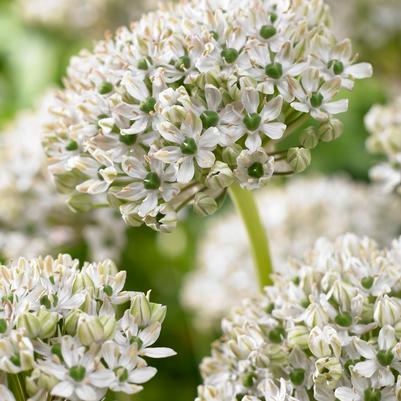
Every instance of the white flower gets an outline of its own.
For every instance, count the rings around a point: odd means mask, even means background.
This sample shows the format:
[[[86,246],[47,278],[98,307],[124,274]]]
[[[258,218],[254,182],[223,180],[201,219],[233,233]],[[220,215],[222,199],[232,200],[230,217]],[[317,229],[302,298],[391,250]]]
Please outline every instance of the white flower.
[[[16,401],[14,395],[8,390],[6,386],[2,385],[0,385],[0,396],[3,401]]]

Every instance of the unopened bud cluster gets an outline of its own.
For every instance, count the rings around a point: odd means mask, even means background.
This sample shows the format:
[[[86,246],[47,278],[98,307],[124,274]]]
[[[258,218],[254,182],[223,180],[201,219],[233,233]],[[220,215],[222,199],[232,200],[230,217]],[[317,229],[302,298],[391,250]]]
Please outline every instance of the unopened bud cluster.
[[[157,230],[171,231],[176,225],[176,213],[188,204],[194,204],[197,213],[209,214],[216,210],[227,188],[235,182],[249,190],[261,187],[275,174],[290,174],[304,171],[311,162],[311,151],[320,141],[330,141],[341,135],[342,125],[334,116],[347,110],[347,99],[337,99],[341,89],[352,90],[354,80],[371,76],[371,66],[366,63],[355,64],[350,40],[337,41],[330,29],[328,8],[322,0],[240,0],[196,1],[192,0],[147,15],[129,28],[120,28],[115,35],[97,44],[92,52],[84,51],[70,63],[64,89],[55,97],[52,109],[53,117],[46,125],[45,147],[49,158],[51,172],[64,191],[71,194],[86,193],[119,210],[127,223],[136,226],[144,223]],[[300,128],[309,128],[295,139],[291,148],[280,143]]]
[[[20,400],[20,395],[16,396],[15,379],[24,393],[35,400],[102,401],[108,390],[130,394],[140,391],[143,384],[156,374],[156,369],[147,365],[145,358],[160,358],[174,355],[174,351],[168,348],[152,347],[160,335],[161,325],[166,315],[166,307],[149,301],[149,295],[123,290],[127,272],[118,272],[111,260],[93,264],[85,263],[80,269],[79,262],[68,255],[60,255],[56,260],[50,257],[33,259],[21,259],[0,267],[0,368],[2,380],[0,387],[1,399],[9,401]]]
[[[326,401],[330,400],[351,401],[395,401],[401,398],[401,240],[395,240],[390,248],[382,249],[372,240],[348,234],[332,242],[321,238],[303,261],[293,262],[297,270],[291,278],[288,273],[274,275],[274,285],[265,288],[264,295],[244,301],[242,306],[232,310],[230,317],[223,320],[222,327],[224,334],[213,346],[211,356],[204,359],[201,365],[204,384],[199,387],[197,401],[237,400],[242,401]]]

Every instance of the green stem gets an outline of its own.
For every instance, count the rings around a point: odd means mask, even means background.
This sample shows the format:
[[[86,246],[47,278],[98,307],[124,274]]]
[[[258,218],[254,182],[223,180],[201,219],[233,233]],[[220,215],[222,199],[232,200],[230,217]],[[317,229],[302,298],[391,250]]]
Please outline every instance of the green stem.
[[[16,400],[17,401],[25,401],[25,397],[23,389],[20,381],[18,375],[14,374],[7,374],[8,387],[9,389],[13,394]]]
[[[290,135],[299,128],[308,120],[310,119],[309,114],[304,114],[299,117],[288,124],[284,134],[285,137],[288,137]]]
[[[271,258],[266,230],[261,221],[257,206],[251,191],[244,190],[237,184],[233,184],[229,189],[229,193],[232,200],[241,216],[247,231],[256,270],[258,280],[260,288],[263,289],[264,286],[272,284],[271,278],[270,276],[273,270],[273,267]]]

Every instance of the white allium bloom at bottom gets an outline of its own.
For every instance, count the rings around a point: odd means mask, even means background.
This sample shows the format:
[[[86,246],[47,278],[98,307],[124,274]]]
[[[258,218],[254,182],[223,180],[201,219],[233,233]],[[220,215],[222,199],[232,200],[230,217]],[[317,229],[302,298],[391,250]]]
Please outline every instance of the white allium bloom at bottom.
[[[360,238],[351,233],[331,241],[321,238],[303,260],[290,261],[291,268],[296,272],[295,276],[277,272],[273,277],[273,285],[265,288],[263,294],[244,301],[241,306],[234,308],[222,324],[223,336],[213,344],[211,356],[204,359],[200,367],[204,383],[199,387],[197,401],[227,400],[250,401],[395,401],[401,398],[401,239],[393,240],[392,247],[381,249],[376,242],[366,237]]]
[[[283,187],[270,187],[256,194],[256,198],[263,223],[267,230],[275,268],[281,271],[288,257],[302,257],[304,253],[321,235],[332,239],[347,232],[353,232],[358,235],[367,235],[380,241],[383,245],[388,244],[395,236],[399,235],[401,224],[401,201],[397,196],[378,193],[374,187],[361,183],[356,183],[345,177],[329,177],[299,178],[291,181]],[[207,226],[198,253],[197,269],[188,275],[182,294],[182,301],[186,307],[195,312],[197,326],[204,329],[218,322],[229,308],[238,304],[239,300],[253,295],[258,289],[246,231],[240,217],[233,211],[211,221]],[[207,292],[208,302],[203,299]]]

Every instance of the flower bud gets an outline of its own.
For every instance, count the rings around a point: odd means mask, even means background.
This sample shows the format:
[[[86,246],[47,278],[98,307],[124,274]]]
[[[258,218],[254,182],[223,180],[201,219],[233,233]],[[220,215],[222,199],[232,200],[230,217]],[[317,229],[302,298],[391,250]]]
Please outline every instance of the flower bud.
[[[241,146],[237,144],[233,144],[232,146],[226,147],[223,149],[222,156],[222,160],[230,167],[236,167],[237,163],[237,159],[240,154],[242,150]]]
[[[124,204],[119,207],[122,216],[125,223],[130,226],[134,227],[138,227],[142,225],[143,221],[141,217],[135,212],[137,206],[133,203],[127,203],[129,204]]]
[[[287,155],[287,161],[295,173],[299,173],[303,171],[310,165],[311,161],[311,154],[309,149],[293,147],[288,150]]]
[[[330,356],[332,354],[331,351],[330,345],[327,338],[324,335],[322,331],[319,327],[314,327],[311,331],[309,335],[308,344],[309,348],[314,355],[319,358],[320,357]]]
[[[150,303],[151,309],[151,323],[157,322],[162,323],[163,323],[164,320],[166,315],[167,309],[167,307],[163,305],[155,303]]]
[[[206,216],[211,215],[215,213],[217,209],[217,204],[215,200],[211,197],[207,195],[204,193],[197,193],[195,197],[193,206],[195,213],[201,216]]]
[[[80,179],[79,173],[71,172],[64,172],[66,173],[54,175],[54,181],[57,191],[61,193],[62,194],[70,194],[75,191],[76,186],[81,182]]]
[[[39,335],[40,329],[41,329],[39,320],[34,314],[29,312],[26,312],[19,316],[17,323],[17,328],[19,329],[23,329],[25,334],[26,335],[31,338],[35,338]]]
[[[340,120],[336,119],[331,119],[324,123],[320,126],[319,131],[320,140],[324,142],[328,142],[332,141],[336,139],[342,134],[343,130],[343,124]]]
[[[28,376],[26,376],[25,382],[27,391],[30,396],[34,396],[38,394],[42,390],[50,391],[52,389],[58,384],[58,380],[53,376],[44,373],[38,369],[34,369],[32,373]]]
[[[288,332],[287,337],[288,344],[294,347],[298,347],[302,349],[304,349],[308,347],[309,330],[306,326],[293,326],[295,327],[289,329]]]
[[[224,189],[230,186],[234,181],[234,177],[232,171],[227,164],[217,161],[208,175],[206,180],[209,187],[213,189]]]
[[[377,300],[374,311],[374,320],[381,326],[389,325],[393,325],[400,320],[401,314],[401,305],[399,300],[395,298],[385,295],[381,298]]]
[[[111,208],[117,210],[119,210],[120,207],[123,203],[123,201],[115,195],[120,191],[121,188],[117,187],[112,187],[108,190],[107,197],[107,201]]]
[[[68,207],[74,212],[76,213],[81,212],[88,212],[92,207],[92,198],[89,194],[81,193],[76,193],[69,198],[67,202]]]
[[[66,318],[64,328],[67,334],[72,335],[70,336],[75,336],[77,329],[78,321],[82,311],[78,309],[75,309],[70,312]]]
[[[324,385],[331,389],[334,389],[341,378],[343,374],[343,370],[340,361],[336,358],[330,357],[328,358],[322,358],[317,360],[315,364],[316,369],[313,376],[316,383]]]
[[[139,327],[145,327],[148,325],[151,318],[151,308],[150,303],[147,297],[143,294],[139,294],[134,297],[131,303],[130,313],[134,318]]]
[[[39,319],[40,328],[39,337],[42,339],[47,339],[51,337],[55,334],[57,328],[58,320],[58,314],[55,312],[51,312],[45,309],[46,308],[41,308],[37,315],[38,321]]]
[[[319,141],[316,131],[314,127],[309,127],[303,131],[300,136],[300,143],[304,148],[311,149],[315,148],[318,145]]]
[[[105,315],[105,316],[100,317],[100,321],[103,327],[104,332],[104,336],[103,339],[106,340],[112,339],[114,336],[115,331],[117,324],[115,319],[113,316],[109,316]]]
[[[88,346],[101,341],[104,339],[104,329],[99,317],[93,316],[88,315],[82,316],[82,314],[78,322],[77,334],[82,344]]]
[[[169,233],[175,230],[177,223],[178,219],[176,211],[168,204],[164,204],[160,206],[157,216],[147,216],[144,220],[146,225],[155,230],[165,233]]]
[[[85,290],[91,290],[91,291],[95,289],[95,285],[91,279],[87,274],[83,273],[77,273],[75,279],[73,283],[73,292],[74,294],[80,291]]]

